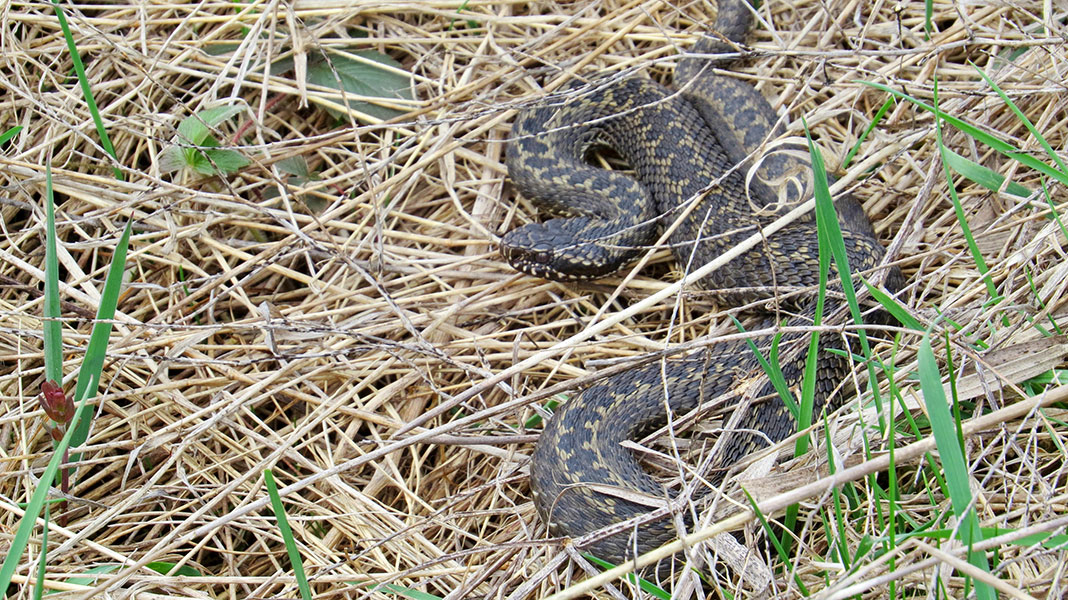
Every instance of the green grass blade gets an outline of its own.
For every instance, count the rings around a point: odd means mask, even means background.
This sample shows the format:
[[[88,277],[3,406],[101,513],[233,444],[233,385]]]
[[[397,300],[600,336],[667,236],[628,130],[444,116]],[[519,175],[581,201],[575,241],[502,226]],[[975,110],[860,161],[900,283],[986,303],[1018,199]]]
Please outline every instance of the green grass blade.
[[[1034,137],[1043,147],[1047,154],[1058,166],[1061,172],[1068,173],[1068,168],[1057,153],[1039,132],[1032,123],[1001,88],[981,69],[973,63],[973,67],[992,89],[1000,96],[1002,100],[1025,126]]]
[[[118,571],[122,566],[114,563],[108,563],[91,567],[75,575],[66,578],[65,582],[69,584],[83,586],[94,586],[100,582],[102,576],[108,574]]]
[[[888,98],[879,109],[874,116],[870,124],[866,127],[864,131],[842,161],[842,168],[845,169],[851,162],[868,136],[881,121],[885,114],[894,103],[894,98]]]
[[[802,395],[798,415],[797,426],[799,431],[808,428],[812,424],[816,380],[817,376],[819,334],[815,330],[811,335],[805,364],[804,377],[802,383]],[[795,445],[795,456],[803,455],[808,449],[808,436],[800,436]],[[818,317],[814,326],[820,325]],[[817,310],[817,315],[821,315],[821,310]],[[824,294],[820,293],[821,299]]]
[[[1007,542],[1007,544],[1022,547],[1027,547],[1038,545],[1051,550],[1060,550],[1068,548],[1068,534],[1055,534],[1051,532],[1042,532],[1029,535]],[[937,540],[949,539],[953,534],[952,529],[929,529],[901,535],[898,542],[913,537]],[[980,530],[984,538],[990,538],[1010,533],[1017,530],[1012,528],[996,527],[982,527]]]
[[[58,282],[58,263],[54,209],[54,195],[50,165],[46,165],[46,198],[45,202],[46,224],[45,286],[44,293],[44,319],[43,324],[45,369],[46,379],[62,384],[63,376],[62,331]]]
[[[925,331],[925,327],[914,317],[911,314],[905,306],[901,304],[894,298],[872,285],[866,280],[862,278],[862,281],[874,299],[899,322],[906,327],[920,332]]]
[[[826,169],[821,153],[812,140],[807,125],[803,118],[812,164],[816,220],[820,246],[819,251],[821,256],[829,250],[834,260],[842,291],[844,293],[853,323],[857,326],[863,326],[863,319],[857,295],[845,241],[829,188]],[[857,331],[861,351],[870,381],[876,381],[875,362],[867,337],[867,331],[861,327]],[[882,400],[878,386],[872,386],[871,390],[873,399],[878,409],[878,413],[882,415]],[[880,431],[885,426],[880,416]],[[825,280],[825,275],[821,273],[821,282]]]
[[[1019,152],[1009,144],[989,134],[959,118],[942,112],[937,108],[909,95],[879,83],[859,81],[859,83],[881,90],[900,99],[906,100],[944,120],[964,133],[985,144],[1002,154],[1016,161],[1063,183],[1068,184],[1068,173],[1063,172],[1025,153]]]
[[[796,421],[799,417],[799,408],[786,382],[778,361],[775,357],[778,343],[781,338],[781,333],[776,335],[773,341],[771,354],[773,358],[770,362],[763,355],[752,339],[747,338],[746,342],[750,350],[756,357],[759,363],[783,402]],[[746,333],[743,325],[732,315],[728,315],[734,323],[739,332]]]
[[[888,420],[891,425],[891,431],[887,438],[887,450],[889,457],[886,497],[887,501],[887,550],[890,556],[887,563],[888,571],[892,573],[896,570],[897,564],[896,552],[898,519],[897,514],[900,496],[898,486],[898,478],[896,464],[896,436],[893,430],[896,419],[894,407],[898,404],[894,400],[900,400],[895,378],[897,355],[901,335],[895,335],[890,359],[883,369],[886,375],[890,400],[888,408],[889,413]],[[892,577],[888,587],[888,594],[890,599],[897,599],[897,582]]]
[[[1068,230],[1060,217],[1055,204],[1052,199],[1045,181],[1043,181],[1042,187],[1044,195],[1050,208],[1051,216],[1058,225],[1062,233],[1068,238]]]
[[[746,497],[754,514],[758,519],[768,539],[772,544],[779,558],[785,565],[789,566],[797,586],[802,595],[808,597],[810,593],[802,580],[800,576],[792,566],[786,547],[780,542],[766,517],[760,510],[755,500],[747,490],[742,487],[742,490]]]
[[[395,584],[385,583],[372,588],[373,591],[395,594],[413,600],[442,600],[443,597]],[[665,597],[670,599],[670,594]]]
[[[972,497],[969,485],[969,475],[958,433],[957,424],[950,412],[941,377],[932,349],[929,333],[923,337],[918,354],[918,367],[920,384],[942,466],[953,510],[959,522],[958,536],[963,544],[969,547],[968,562],[983,571],[990,572],[985,555],[969,548],[983,537],[976,514],[972,507]],[[997,597],[992,589],[978,580],[975,584],[975,593],[980,600],[993,600]]]
[[[847,300],[853,320],[858,325],[863,323],[848,258],[845,241],[839,224],[837,215],[830,192],[822,155],[812,140],[805,122],[806,136],[810,153],[814,178],[815,210],[818,230],[823,231],[827,247],[833,257],[843,291]],[[866,356],[870,355],[864,330],[859,330],[862,347]]]
[[[830,205],[831,219],[837,227],[837,220],[827,185],[826,174],[822,162],[809,137],[809,146],[814,174],[814,194],[816,198],[816,212],[818,247],[819,278],[818,293],[813,314],[813,325],[818,328],[822,323],[832,251],[830,239],[827,234],[827,205]],[[798,431],[806,429],[812,424],[818,366],[819,340],[819,332],[815,329],[810,335],[801,384],[800,403],[795,419]],[[782,546],[784,554],[788,553],[792,540],[790,533],[794,528],[799,510],[799,505],[788,506],[783,521],[784,530],[781,542],[776,541]],[[801,435],[795,443],[794,456],[801,456],[808,451],[810,437]],[[805,125],[807,135],[807,122]]]
[[[1006,178],[1002,175],[963,156],[948,148],[944,148],[943,158],[947,165],[955,171],[968,179],[993,192],[999,192]],[[1029,197],[1033,191],[1023,186],[1011,181],[1004,186],[1007,193],[1023,198]]]
[[[195,568],[188,565],[183,565],[176,568],[177,564],[172,562],[162,561],[154,561],[146,564],[146,567],[162,575],[181,576],[186,576],[195,577],[204,575],[200,571]]]
[[[34,491],[19,524],[0,570],[0,590],[7,590],[12,580],[14,573],[25,550],[37,518],[40,515],[47,498],[48,492],[57,475],[65,453],[71,442],[75,426],[84,419],[87,406],[85,396],[80,396],[70,428],[56,446],[52,456],[39,481],[37,487]]]
[[[983,278],[990,299],[998,299],[998,292],[989,274],[989,269],[976,243],[954,185],[946,153],[948,149],[944,145],[942,136],[941,119],[935,118],[936,144],[942,157],[943,167],[948,183],[947,189],[954,208],[955,214],[977,269]],[[938,84],[935,80],[934,89],[934,105],[938,107]]]
[[[847,517],[843,508],[842,493],[839,487],[835,486],[832,490],[832,500],[834,509],[836,529],[832,530],[828,528],[826,532],[827,540],[834,540],[835,550],[844,569],[849,571],[851,562],[848,550],[848,536],[846,530]],[[823,427],[829,474],[834,475],[837,470],[837,466],[834,455],[829,423],[825,414],[823,420]]]
[[[312,600],[313,596],[303,566],[302,558],[298,549],[290,526],[271,470],[267,468],[264,472],[265,482],[271,502],[272,508],[278,524],[279,531],[284,541],[287,553],[296,578],[301,595],[303,600]]]
[[[5,143],[17,135],[23,128],[22,126],[14,126],[0,134],[0,144]]]
[[[633,573],[629,573],[624,577],[632,584],[636,582],[640,589],[649,594],[661,600],[669,600],[672,595],[661,587],[650,581]],[[612,569],[618,565],[600,558],[587,552],[583,552],[583,557],[604,569]]]
[[[820,285],[814,322],[817,327],[821,324],[830,264],[832,257],[855,324],[863,324],[853,281],[844,240],[828,185],[825,166],[822,156],[811,139],[807,124],[803,119],[812,165],[820,270]],[[806,364],[803,401],[808,400],[810,395],[814,396],[818,335],[814,331]],[[807,427],[811,422],[811,404],[806,408],[803,403],[799,427]],[[871,356],[864,330],[859,330],[860,340],[865,357]],[[813,392],[808,391],[810,385]]]
[[[114,317],[120,293],[132,226],[132,222],[128,222],[115,249],[101,296],[96,318],[79,372],[74,397],[94,397],[98,389],[112,326],[110,322]],[[88,436],[91,420],[85,419],[77,424],[71,446],[77,447],[83,444]],[[71,456],[72,464],[80,460],[80,454]]]
[[[808,141],[813,163],[813,170],[817,172],[815,178],[814,192],[816,200],[816,212],[818,247],[819,277],[819,287],[813,319],[814,327],[820,327],[822,320],[832,251],[830,247],[831,242],[827,234],[827,222],[826,205],[831,202],[826,180],[826,174],[809,137]],[[813,331],[811,335],[802,383],[801,404],[798,421],[798,430],[805,429],[811,425],[817,375],[818,350],[819,336],[818,331]],[[795,445],[795,455],[805,454],[808,446],[808,436],[800,436]],[[832,202],[830,209],[832,216],[835,210]],[[837,223],[837,216],[832,217],[833,222]],[[822,178],[817,171],[823,171]],[[807,122],[805,125],[807,135]]]
[[[1048,318],[1057,335],[1063,334],[1063,332],[1053,315],[1047,311],[1047,304],[1042,298],[1039,290],[1035,284],[1033,276],[1032,269],[1024,264],[1024,274],[1033,300],[1038,306],[1040,312],[1046,312]],[[1036,321],[1029,317],[1024,317],[1039,331],[1046,337],[1052,335]]]
[[[36,584],[33,593],[34,600],[40,600],[44,592],[44,582],[47,565],[48,534],[50,521],[50,506],[47,502],[44,507],[44,520],[43,529],[41,537],[41,547],[39,553],[39,558]]]
[[[118,160],[111,141],[104,126],[87,78],[84,65],[82,61],[61,5],[58,0],[52,0],[52,4],[72,58],[73,65],[83,92],[84,97],[105,151],[118,163]],[[124,181],[123,171],[114,166],[113,171],[117,180]]]
[[[543,406],[546,411],[551,413],[563,402],[567,401],[569,397],[565,394],[558,394],[555,398],[547,400]],[[541,425],[543,420],[540,414],[535,413],[534,415],[527,419],[524,423],[524,428],[531,429],[535,428]]]

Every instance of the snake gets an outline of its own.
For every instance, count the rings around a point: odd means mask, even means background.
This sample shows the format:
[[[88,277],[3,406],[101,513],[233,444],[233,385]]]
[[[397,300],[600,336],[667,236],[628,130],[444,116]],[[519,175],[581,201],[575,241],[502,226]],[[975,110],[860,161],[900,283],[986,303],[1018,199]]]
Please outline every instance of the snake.
[[[672,88],[642,76],[600,76],[572,82],[554,95],[518,112],[506,154],[508,176],[519,193],[554,218],[517,227],[500,238],[500,252],[513,268],[533,276],[562,281],[595,279],[614,273],[654,246],[664,231],[677,264],[686,270],[704,265],[766,225],[811,193],[811,164],[790,153],[768,154],[754,170],[748,157],[781,132],[776,112],[756,89],[737,78],[715,73],[707,55],[723,55],[739,48],[751,24],[752,10],[744,0],[719,0],[713,35],[704,36],[677,64]],[[797,423],[764,374],[760,362],[744,341],[709,345],[709,349],[678,359],[663,359],[604,378],[561,405],[546,425],[531,456],[530,482],[536,510],[552,535],[575,538],[649,513],[653,508],[642,498],[665,499],[665,490],[624,443],[641,438],[712,399],[736,397],[745,388],[752,400],[721,444],[714,460],[719,472],[753,452],[796,433]],[[798,313],[813,310],[812,291],[820,282],[816,220],[810,213],[771,235],[760,244],[698,282],[700,288],[723,291],[732,303],[769,299],[768,289],[808,289],[793,301]],[[680,520],[663,517],[599,537],[584,548],[601,558],[617,564],[678,538]],[[876,268],[885,254],[860,203],[847,194],[834,201],[851,271]],[[819,339],[813,413],[837,407],[845,393],[834,393],[851,372],[841,335],[821,334]],[[806,354],[797,351],[779,365],[788,389],[800,389]],[[619,156],[630,170],[615,170],[596,165],[588,157],[596,149],[608,149]],[[808,333],[782,336],[781,346],[808,344]],[[799,314],[785,324],[812,324],[812,315]],[[896,288],[897,273],[886,276],[886,288]]]

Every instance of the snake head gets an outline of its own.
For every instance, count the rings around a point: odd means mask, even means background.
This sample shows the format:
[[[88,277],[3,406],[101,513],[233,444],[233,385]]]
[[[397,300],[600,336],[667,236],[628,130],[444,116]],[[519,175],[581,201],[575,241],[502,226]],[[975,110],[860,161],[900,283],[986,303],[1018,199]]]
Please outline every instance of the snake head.
[[[559,271],[554,265],[556,253],[551,245],[544,241],[533,242],[525,237],[522,232],[516,234],[517,230],[506,235],[501,241],[500,250],[507,262],[515,269],[533,276],[555,280],[572,279],[567,273]]]
[[[506,250],[506,256],[510,263],[514,265],[529,265],[531,269],[547,269],[551,267],[555,255],[552,249],[546,246],[540,246],[532,249],[512,247]]]
[[[553,219],[543,223],[527,224],[504,235],[500,243],[500,251],[509,264],[519,271],[538,277],[560,281],[569,281],[595,279],[615,272],[634,255],[635,251],[622,245],[612,237],[599,234],[597,228],[600,224],[586,217]]]

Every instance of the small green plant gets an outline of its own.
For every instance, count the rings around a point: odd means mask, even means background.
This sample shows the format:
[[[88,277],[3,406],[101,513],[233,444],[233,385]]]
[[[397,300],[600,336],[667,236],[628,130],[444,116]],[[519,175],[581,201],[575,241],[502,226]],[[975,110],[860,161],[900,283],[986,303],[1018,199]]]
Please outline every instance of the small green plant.
[[[466,20],[466,27],[472,30],[479,30],[479,22],[470,18]],[[465,10],[468,10],[468,6],[469,0],[463,0],[458,8],[457,7],[456,13],[458,16],[462,15]],[[457,18],[453,17],[450,21],[448,28],[451,32],[456,29]]]
[[[101,296],[97,314],[81,366],[72,399],[63,392],[62,383],[63,360],[60,312],[54,202],[51,169],[46,168],[46,224],[44,354],[46,379],[42,386],[41,404],[51,422],[47,426],[55,443],[53,455],[32,494],[0,570],[0,590],[6,590],[25,551],[36,521],[48,500],[48,492],[58,476],[65,480],[66,474],[60,476],[60,465],[66,461],[68,448],[82,445],[88,436],[90,421],[87,417],[87,400],[95,396],[98,389],[111,330],[111,320],[114,316],[120,292],[131,227],[128,223],[115,249]],[[81,455],[73,455],[70,461],[77,462]]]
[[[236,172],[251,162],[237,150],[220,148],[220,142],[212,135],[212,131],[227,120],[244,111],[244,107],[234,106],[219,106],[199,112],[186,118],[179,124],[177,140],[175,144],[164,149],[160,157],[160,169],[165,172],[185,170],[205,175],[218,175]]]

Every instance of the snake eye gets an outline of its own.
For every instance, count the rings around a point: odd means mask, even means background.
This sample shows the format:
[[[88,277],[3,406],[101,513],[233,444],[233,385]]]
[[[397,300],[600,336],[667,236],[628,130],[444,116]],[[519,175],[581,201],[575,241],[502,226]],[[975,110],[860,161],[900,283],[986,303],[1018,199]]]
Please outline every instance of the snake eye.
[[[552,261],[553,255],[551,251],[545,250],[540,250],[533,254],[532,258],[536,263],[543,264],[547,264]]]

